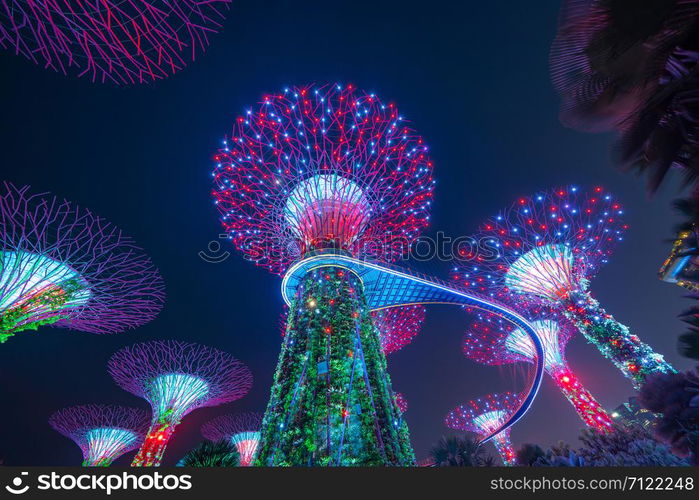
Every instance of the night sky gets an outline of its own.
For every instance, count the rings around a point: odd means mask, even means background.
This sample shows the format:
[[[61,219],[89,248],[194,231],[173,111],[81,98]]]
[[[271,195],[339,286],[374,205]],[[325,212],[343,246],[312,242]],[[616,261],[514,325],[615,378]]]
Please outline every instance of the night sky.
[[[481,220],[521,195],[563,184],[602,184],[617,194],[625,205],[631,227],[625,241],[590,287],[607,310],[682,370],[691,365],[676,353],[676,338],[683,328],[675,316],[688,305],[680,288],[658,281],[656,272],[669,249],[670,226],[675,217],[669,205],[679,188],[668,184],[652,199],[646,195],[643,181],[612,167],[609,136],[584,134],[562,128],[557,119],[557,98],[548,79],[547,53],[555,31],[558,0],[488,2],[333,1],[277,1],[235,0],[222,33],[212,37],[209,51],[178,74],[156,84],[120,88],[56,74],[8,52],[0,52],[0,178],[59,195],[91,209],[121,227],[147,251],[165,277],[168,298],[164,310],[153,323],[117,336],[100,336],[49,328],[19,335],[0,347],[0,458],[8,465],[79,465],[80,449],[48,426],[47,417],[61,407],[86,403],[111,403],[147,407],[146,402],[118,388],[106,372],[106,362],[112,352],[132,342],[171,338],[198,342],[226,350],[248,364],[256,378],[252,392],[241,400],[227,406],[197,410],[184,419],[165,456],[169,466],[200,440],[199,426],[214,416],[230,412],[264,411],[280,345],[280,279],[248,262],[224,242],[230,257],[218,264],[206,263],[198,255],[221,231],[210,194],[212,155],[235,118],[264,94],[294,84],[331,82],[352,83],[393,103],[430,145],[437,182],[430,235],[439,230],[454,236],[471,234]],[[431,306],[424,330],[412,344],[388,358],[394,389],[406,395],[412,440],[419,459],[446,432],[442,419],[450,408],[491,391],[523,388],[511,369],[479,366],[460,355],[460,342],[469,317],[457,307]],[[515,445],[534,441],[546,447],[562,439],[574,444],[582,423],[550,381],[545,380],[535,406],[511,432]],[[567,358],[592,393],[609,409],[633,394],[630,383],[583,338],[573,339]],[[430,262],[421,268],[446,279],[450,263]]]

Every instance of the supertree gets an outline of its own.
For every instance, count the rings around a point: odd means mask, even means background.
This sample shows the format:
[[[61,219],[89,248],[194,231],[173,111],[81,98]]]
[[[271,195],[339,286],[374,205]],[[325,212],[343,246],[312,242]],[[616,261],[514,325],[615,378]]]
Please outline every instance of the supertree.
[[[144,411],[132,408],[108,405],[84,405],[66,408],[55,412],[49,419],[49,424],[58,432],[74,441],[81,449],[83,456],[83,466],[109,466],[117,458],[126,453],[139,447],[143,440],[149,423],[149,415]]]
[[[481,252],[476,261],[454,270],[454,277],[464,285],[493,296],[525,304],[550,306],[574,323],[588,341],[592,343],[608,358],[638,387],[649,373],[674,372],[673,368],[658,354],[605,311],[588,290],[589,281],[608,260],[615,244],[623,239],[623,231],[628,228],[622,221],[623,210],[618,201],[600,187],[585,191],[571,186],[517,200],[510,208],[486,221],[476,238],[487,251]]]
[[[49,325],[92,333],[118,333],[141,325],[153,319],[161,309],[164,301],[164,285],[160,275],[144,252],[116,227],[87,210],[46,194],[31,194],[28,187],[17,187],[7,182],[0,186],[0,239],[2,246],[0,253],[0,344],[19,332]]]
[[[449,412],[445,420],[446,426],[453,429],[474,433],[482,439],[498,429],[507,418],[510,413],[515,410],[519,403],[518,398],[514,393],[506,392],[501,394],[493,393],[460,406]],[[516,464],[516,454],[510,439],[510,428],[493,436],[492,441],[504,464],[509,466]]]
[[[236,400],[246,395],[252,385],[252,375],[246,366],[229,354],[207,346],[170,340],[136,344],[117,351],[108,362],[109,371],[116,383],[124,389],[148,401],[152,409],[152,420],[144,442],[133,461],[132,466],[159,466],[166,447],[182,418],[197,408],[215,406]]]
[[[243,413],[232,415],[224,415],[216,418],[204,424],[201,428],[201,432],[203,436],[211,441],[227,441],[233,444],[237,449],[240,454],[240,466],[251,466],[255,458],[258,448],[260,440],[260,430],[262,423],[262,414],[256,413]]]
[[[0,0],[0,46],[22,55],[40,65],[66,74],[71,73],[87,77],[94,81],[128,84],[148,82],[164,78],[182,68],[208,45],[209,35],[220,29],[229,0],[91,0]]]
[[[376,328],[378,329],[380,341],[383,352],[387,355],[397,351],[409,344],[421,329],[425,319],[426,310],[424,306],[420,305],[413,305],[409,306],[394,307],[372,311],[371,315]]]
[[[389,262],[403,256],[422,228],[427,226],[434,183],[426,145],[405,123],[393,104],[384,104],[375,95],[361,92],[352,86],[332,85],[289,88],[264,98],[258,107],[236,120],[232,134],[215,156],[214,197],[230,239],[245,257],[275,273],[282,274],[293,261],[324,251]],[[286,332],[263,425],[258,462],[264,465],[403,465],[415,462],[406,427],[400,420],[378,334],[368,309],[363,284],[355,272],[331,266],[310,270],[299,285],[291,307]]]
[[[576,331],[575,327],[567,320],[548,308],[539,308],[535,310],[530,310],[526,316],[540,337],[544,345],[545,359],[544,364],[546,372],[573,407],[586,425],[601,430],[609,430],[612,426],[612,420],[608,414],[585,388],[569,366],[565,354],[566,345]],[[469,358],[484,364],[497,365],[521,362],[533,362],[536,356],[535,350],[530,338],[520,329],[513,326],[495,315],[482,313],[470,326],[463,343],[463,352]]]

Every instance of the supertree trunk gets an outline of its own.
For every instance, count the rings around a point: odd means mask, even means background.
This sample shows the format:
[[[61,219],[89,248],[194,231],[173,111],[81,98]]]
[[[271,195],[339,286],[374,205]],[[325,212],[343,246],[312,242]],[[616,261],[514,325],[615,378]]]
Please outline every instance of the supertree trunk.
[[[175,430],[177,423],[169,422],[166,419],[160,418],[154,421],[149,430],[141,447],[132,462],[131,467],[157,467],[161,465],[162,459],[166,448]]]
[[[570,293],[568,303],[564,310],[565,315],[572,321],[588,341],[595,345],[602,354],[613,362],[616,367],[628,378],[632,381],[636,389],[640,388],[648,375],[658,373],[673,373],[677,371],[648,345],[642,342],[638,336],[632,335],[627,327],[617,321],[603,309],[597,301],[586,292]]]
[[[584,388],[577,378],[566,365],[559,365],[549,370],[551,376],[556,384],[568,401],[572,404],[579,416],[587,426],[604,431],[611,429],[613,423],[609,415],[594,398],[589,391]]]
[[[262,438],[256,464],[270,466],[414,466],[415,458],[410,444],[407,426],[401,418],[386,369],[386,361],[365,300],[362,283],[354,274],[339,268],[323,268],[311,272],[302,282],[290,311],[286,334],[275,375],[269,404],[262,424]]]
[[[510,439],[509,431],[504,431],[493,437],[493,443],[505,466],[512,466],[516,465],[516,454]]]

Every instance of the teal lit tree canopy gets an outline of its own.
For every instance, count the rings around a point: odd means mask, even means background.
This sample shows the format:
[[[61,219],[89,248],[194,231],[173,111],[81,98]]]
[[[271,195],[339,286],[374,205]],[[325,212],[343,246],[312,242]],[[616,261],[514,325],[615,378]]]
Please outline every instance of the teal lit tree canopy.
[[[217,417],[204,424],[201,429],[202,435],[207,439],[213,442],[224,441],[231,443],[235,446],[240,456],[240,466],[248,466],[252,465],[258,449],[261,436],[260,431],[262,424],[262,414],[249,412],[247,413],[225,415]]]
[[[109,371],[116,383],[124,389],[148,401],[152,409],[151,425],[142,447],[134,460],[135,466],[155,466],[159,465],[168,442],[183,417],[198,408],[218,405],[237,400],[247,394],[252,385],[252,376],[245,364],[226,353],[207,346],[170,340],[141,343],[117,351],[108,362]]]
[[[81,448],[84,466],[109,466],[116,458],[139,447],[143,441],[150,420],[147,412],[138,409],[109,405],[85,405],[66,408],[55,412],[49,419],[49,424],[58,432],[74,441]]]
[[[27,187],[18,187],[6,182],[0,186],[0,342],[24,330],[36,330],[41,324],[92,333],[116,333],[145,324],[158,314],[164,303],[164,285],[161,276],[145,253],[117,227],[87,210],[47,194],[32,194]]]

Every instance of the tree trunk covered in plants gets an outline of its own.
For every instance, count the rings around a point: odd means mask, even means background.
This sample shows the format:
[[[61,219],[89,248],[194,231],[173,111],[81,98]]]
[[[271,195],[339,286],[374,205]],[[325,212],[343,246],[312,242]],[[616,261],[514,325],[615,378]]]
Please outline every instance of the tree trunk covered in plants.
[[[329,267],[311,271],[301,283],[291,309],[269,403],[262,425],[262,437],[257,458],[257,465],[298,466],[405,466],[414,464],[415,458],[410,444],[407,426],[401,417],[386,369],[386,360],[381,348],[378,333],[372,322],[361,282],[353,273],[339,268]]]

